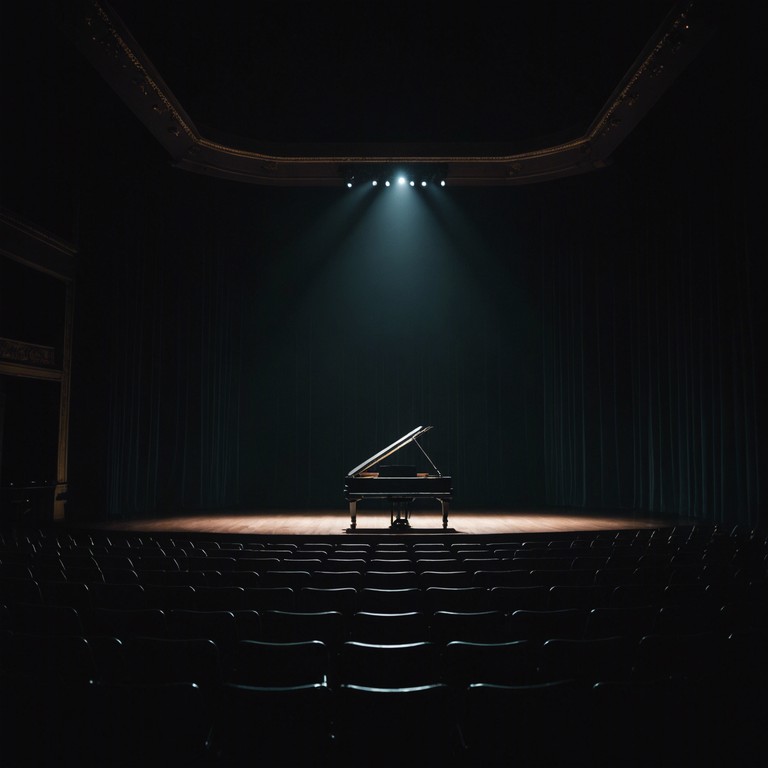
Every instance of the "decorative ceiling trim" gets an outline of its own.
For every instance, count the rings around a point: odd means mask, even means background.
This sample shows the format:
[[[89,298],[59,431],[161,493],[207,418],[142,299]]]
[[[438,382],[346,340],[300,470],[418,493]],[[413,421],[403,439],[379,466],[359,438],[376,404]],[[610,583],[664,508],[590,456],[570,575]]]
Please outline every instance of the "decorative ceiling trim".
[[[440,165],[447,184],[461,186],[503,186],[533,183],[588,172],[605,167],[615,151],[713,35],[716,21],[709,16],[705,1],[687,0],[674,6],[590,126],[586,134],[563,143],[519,153],[508,147],[499,148],[466,146],[385,144],[379,145],[304,145],[262,146],[259,151],[222,144],[202,135],[126,26],[107,4],[98,0],[78,0],[69,28],[76,44],[100,74],[164,148],[177,167],[194,172],[253,183],[280,186],[340,186],[346,183],[351,168],[359,165],[398,166]]]
[[[6,257],[68,283],[75,279],[78,253],[75,247],[38,227],[24,220],[12,212],[2,209],[0,213],[0,255]]]

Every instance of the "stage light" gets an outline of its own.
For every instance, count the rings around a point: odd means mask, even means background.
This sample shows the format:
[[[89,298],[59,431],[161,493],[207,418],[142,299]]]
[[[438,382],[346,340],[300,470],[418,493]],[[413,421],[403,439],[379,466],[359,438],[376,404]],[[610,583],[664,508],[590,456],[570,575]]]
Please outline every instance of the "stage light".
[[[398,179],[398,183],[399,185],[403,185],[407,182],[406,181],[405,177],[401,176]]]
[[[390,186],[390,182],[388,179],[385,183],[385,186],[388,187]]]
[[[377,180],[373,180],[372,182],[372,186],[374,186],[374,187],[378,185],[378,184]]]
[[[422,181],[421,184],[422,187],[426,187],[427,186],[427,182],[426,181]]]

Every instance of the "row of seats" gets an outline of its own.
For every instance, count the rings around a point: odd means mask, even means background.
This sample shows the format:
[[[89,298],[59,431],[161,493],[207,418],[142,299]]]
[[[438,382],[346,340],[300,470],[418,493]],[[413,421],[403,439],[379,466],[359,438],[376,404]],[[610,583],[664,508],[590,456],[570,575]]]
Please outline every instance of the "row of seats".
[[[0,688],[9,745],[32,765],[54,763],[63,755],[80,765],[171,765],[218,768],[249,764],[339,766],[408,764],[460,766],[626,766],[640,768],[689,764],[763,766],[758,724],[767,713],[764,691],[768,682],[766,600],[766,541],[751,533],[692,527],[509,540],[493,536],[420,542],[384,535],[365,541],[344,536],[330,541],[219,536],[182,539],[168,535],[49,530],[3,530],[0,536]]]
[[[19,756],[14,765],[58,764],[57,759],[80,765],[225,767],[261,763],[274,766],[433,765],[477,767],[489,765],[632,767],[695,765],[762,766],[761,719],[767,714],[764,701],[748,697],[764,691],[765,680],[740,675],[737,682],[711,661],[714,648],[702,637],[699,661],[709,657],[708,675],[664,674],[673,666],[669,656],[689,659],[695,643],[672,649],[644,641],[636,650],[647,674],[625,674],[610,665],[623,657],[612,638],[590,647],[553,640],[540,645],[524,641],[497,647],[453,642],[437,653],[431,645],[384,646],[347,643],[332,665],[324,645],[315,641],[302,646],[241,642],[224,675],[216,663],[215,643],[197,639],[183,643],[135,638],[120,649],[128,676],[94,680],[102,671],[90,660],[107,656],[107,649],[92,647],[91,639],[70,637],[55,644],[33,636],[3,637],[3,652],[26,645],[15,657],[23,667],[2,672],[0,691],[7,728],[3,749]],[[31,653],[50,661],[51,676],[28,660]],[[573,676],[575,658],[590,672]]]
[[[410,687],[440,682],[460,689],[475,682],[517,685],[569,679],[590,685],[606,681],[654,680],[661,677],[692,682],[708,681],[720,685],[740,685],[747,677],[764,676],[768,666],[760,655],[761,633],[752,629],[726,635],[713,631],[668,634],[616,635],[586,639],[563,637],[494,642],[465,640],[380,643],[349,640],[335,644],[317,640],[281,641],[208,638],[197,636],[107,635],[49,634],[0,631],[0,671],[7,679],[76,684],[137,684],[194,682],[208,694],[224,683],[270,686],[359,684],[377,687]]]
[[[296,578],[297,572],[274,575],[274,580],[257,578],[233,582],[227,580],[189,584],[182,580],[171,582],[152,580],[145,582],[87,582],[0,575],[0,601],[71,605],[76,608],[97,607],[143,608],[253,609],[258,610],[267,608],[341,610],[440,610],[595,607],[647,604],[678,604],[682,602],[706,606],[718,606],[758,596],[767,579],[724,583],[684,582],[668,584],[661,582],[632,582],[615,585],[604,583],[574,583],[554,572],[534,572],[529,582],[517,584],[503,577],[494,579],[479,571],[465,582],[439,573],[422,574],[419,578],[407,573],[347,572],[322,578]]]
[[[124,616],[138,627],[164,614],[235,613],[266,617],[282,615],[307,622],[314,616],[334,615],[340,626],[359,614],[408,614],[433,627],[435,616],[456,614],[481,618],[492,631],[512,635],[520,631],[522,617],[532,615],[563,617],[577,614],[586,631],[625,630],[735,630],[747,625],[762,627],[768,623],[768,581],[753,582],[746,588],[730,595],[728,600],[702,586],[672,587],[622,586],[607,592],[590,587],[530,587],[393,589],[313,588],[208,588],[125,585],[48,584],[19,579],[0,579],[0,625],[20,629],[39,628],[60,633],[101,625],[103,616]]]
[[[605,768],[618,765],[628,768],[677,768],[682,765],[763,767],[761,730],[766,708],[744,704],[762,689],[748,682],[738,692],[697,684],[685,685],[659,678],[643,682],[607,681],[584,687],[569,679],[526,685],[472,683],[456,695],[447,684],[386,688],[348,684],[333,688],[322,683],[279,687],[224,683],[212,701],[195,683],[27,686],[0,688],[10,734],[3,744],[18,766],[73,764],[87,766],[223,768],[248,765],[333,767],[415,765],[475,768],[516,765],[541,768]]]
[[[391,612],[359,611],[346,615],[337,611],[244,610],[144,609],[97,608],[79,611],[67,606],[20,603],[0,606],[0,629],[57,636],[72,634],[110,635],[122,638],[143,635],[158,637],[210,637],[220,642],[247,639],[294,641],[318,639],[335,646],[347,640],[396,643],[422,641],[448,642],[452,640],[499,642],[510,640],[559,638],[590,639],[618,635],[634,638],[649,634],[712,632],[723,634],[752,630],[765,631],[767,627],[765,602],[707,611],[690,605],[648,606],[643,605],[617,608],[532,610],[518,609],[508,613],[496,610],[457,611],[441,610],[430,613],[415,611]]]
[[[468,564],[462,569],[438,564],[421,571],[362,566],[351,564],[336,569],[298,570],[292,567],[251,570],[177,569],[138,571],[130,569],[108,569],[75,567],[66,569],[45,569],[35,566],[20,566],[14,563],[0,566],[0,579],[26,578],[41,583],[71,582],[92,585],[102,584],[141,585],[145,587],[166,586],[250,588],[255,587],[328,587],[365,588],[492,587],[496,586],[525,587],[555,586],[594,587],[596,592],[604,592],[618,586],[633,585],[681,586],[688,585],[710,586],[724,592],[736,588],[748,586],[748,582],[765,578],[760,568],[751,573],[691,568],[683,569],[651,568],[591,570],[587,569],[489,569]]]

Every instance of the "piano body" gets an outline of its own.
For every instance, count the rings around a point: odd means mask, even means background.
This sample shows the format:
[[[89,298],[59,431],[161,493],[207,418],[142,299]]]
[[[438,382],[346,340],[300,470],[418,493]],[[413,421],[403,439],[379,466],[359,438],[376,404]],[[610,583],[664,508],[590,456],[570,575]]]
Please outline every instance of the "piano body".
[[[345,497],[348,501],[352,528],[356,528],[357,503],[367,499],[385,499],[391,502],[391,529],[409,528],[410,503],[417,499],[437,499],[441,505],[443,529],[447,527],[449,503],[452,497],[452,477],[442,475],[416,439],[430,430],[432,426],[418,426],[350,471],[345,478]],[[381,467],[381,471],[373,471],[377,464],[410,443],[414,443],[428,460],[435,473],[416,472],[415,467]]]

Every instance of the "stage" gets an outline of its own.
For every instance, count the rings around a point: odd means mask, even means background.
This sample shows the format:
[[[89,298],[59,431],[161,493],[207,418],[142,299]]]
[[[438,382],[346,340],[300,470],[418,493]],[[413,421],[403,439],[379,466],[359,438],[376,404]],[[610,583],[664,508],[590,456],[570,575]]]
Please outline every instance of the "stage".
[[[631,530],[696,524],[694,520],[687,518],[656,517],[626,511],[608,512],[590,512],[558,509],[538,510],[456,510],[450,512],[447,530],[443,528],[441,514],[437,511],[420,511],[412,513],[409,530],[390,530],[390,513],[380,510],[358,511],[357,527],[351,531],[349,513],[345,510],[285,510],[223,511],[104,521],[66,522],[62,526],[83,527],[102,530],[119,530],[136,532],[241,534],[261,536],[357,536],[369,534],[383,534],[395,536],[434,535],[457,536],[507,534],[534,534]]]

